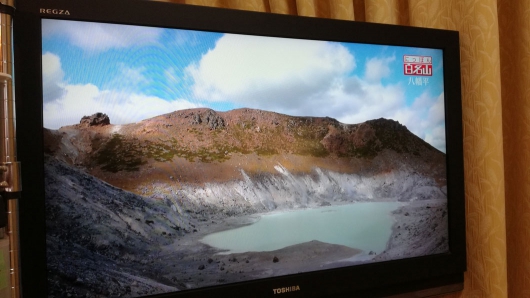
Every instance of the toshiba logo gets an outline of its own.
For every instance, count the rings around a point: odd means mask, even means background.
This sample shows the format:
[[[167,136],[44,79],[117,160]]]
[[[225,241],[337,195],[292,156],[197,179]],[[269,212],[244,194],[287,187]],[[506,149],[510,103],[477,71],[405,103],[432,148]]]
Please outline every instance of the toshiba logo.
[[[44,8],[40,8],[40,13],[43,14],[60,15],[70,15],[70,12],[67,10],[59,9],[55,9],[47,8],[49,9]]]
[[[274,294],[282,294],[296,291],[300,291],[300,287],[297,285],[295,286],[285,287],[273,289]]]

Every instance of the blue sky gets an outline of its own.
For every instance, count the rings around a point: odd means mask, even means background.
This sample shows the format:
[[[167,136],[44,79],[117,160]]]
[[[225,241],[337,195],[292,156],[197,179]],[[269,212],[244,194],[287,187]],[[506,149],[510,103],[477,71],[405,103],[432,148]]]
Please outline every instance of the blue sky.
[[[207,107],[220,111],[244,107],[260,109],[298,116],[332,117],[344,123],[352,124],[382,117],[397,120],[418,136],[445,152],[445,135],[443,101],[442,51],[438,50],[250,36],[181,30],[43,19],[43,50],[44,126],[52,129],[78,123],[82,116],[100,112],[108,114],[113,124],[127,124],[180,109]],[[433,61],[433,75],[428,77],[407,76],[403,74],[403,55],[431,56]]]

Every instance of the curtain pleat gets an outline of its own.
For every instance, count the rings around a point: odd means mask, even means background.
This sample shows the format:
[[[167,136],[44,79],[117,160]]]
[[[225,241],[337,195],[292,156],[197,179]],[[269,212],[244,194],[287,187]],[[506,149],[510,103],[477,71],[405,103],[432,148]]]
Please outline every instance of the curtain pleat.
[[[366,21],[365,12],[365,5],[364,0],[353,0],[354,12],[354,20],[357,21]]]
[[[399,24],[400,18],[399,3],[404,1],[394,0],[365,0],[365,4],[366,20],[368,22],[380,23],[391,24]]]
[[[330,17],[334,19],[349,20],[354,20],[354,10],[353,1],[349,0],[337,0],[335,1],[330,1]]]
[[[466,197],[467,262],[468,270],[465,275],[465,287],[464,292],[450,296],[457,297],[507,297],[506,225],[505,219],[504,158],[503,151],[502,112],[498,22],[496,1],[446,0],[439,1],[409,0],[410,24],[414,26],[458,30],[461,38],[461,62],[464,138],[464,150]]]
[[[402,25],[409,25],[409,5],[408,1],[396,0],[365,0],[366,20],[368,22],[391,24]]]
[[[315,17],[316,15],[316,11],[315,0],[296,0],[298,15],[301,16]]]
[[[530,1],[499,0],[498,2],[499,12],[502,86],[503,126],[505,158],[507,241],[508,252],[507,256],[508,268],[508,289],[509,297],[530,297],[530,169],[530,25]]]
[[[409,21],[409,5],[408,1],[402,1],[396,0],[397,2],[398,19],[398,23],[396,24],[407,26],[410,24]]]
[[[446,8],[452,1],[426,0],[409,0],[409,20],[411,26],[431,28],[439,28],[441,25],[442,14]]]
[[[463,292],[443,297],[530,297],[530,203],[530,116],[530,1],[526,0],[266,0],[253,0],[243,4],[236,0],[174,0],[172,2],[263,11],[304,16],[319,17],[456,30],[460,33],[464,136],[464,151],[466,194],[466,215],[468,270],[465,275],[465,288]]]
[[[296,0],[269,0],[270,8],[271,12],[273,13],[286,14],[297,15],[297,9]]]
[[[217,7],[225,7],[224,5],[224,1],[222,0],[178,0],[174,2],[176,2],[187,4],[196,5],[206,6]],[[170,2],[172,2],[174,1],[170,0]]]
[[[228,8],[244,10],[263,12],[270,11],[270,9],[267,9],[269,6],[268,0],[222,0],[223,4],[222,6]]]

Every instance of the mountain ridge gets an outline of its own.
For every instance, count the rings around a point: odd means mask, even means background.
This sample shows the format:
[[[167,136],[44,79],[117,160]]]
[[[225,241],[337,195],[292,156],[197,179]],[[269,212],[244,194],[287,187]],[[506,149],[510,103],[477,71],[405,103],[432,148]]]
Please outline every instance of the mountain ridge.
[[[243,170],[250,175],[264,173],[276,173],[274,166],[279,163],[287,167],[291,172],[310,173],[314,167],[340,172],[354,173],[364,171],[370,174],[385,173],[405,165],[441,181],[445,179],[445,168],[440,166],[445,158],[444,154],[413,134],[397,121],[380,118],[357,124],[344,124],[330,117],[313,117],[293,116],[260,110],[244,108],[220,113],[206,107],[176,111],[129,124],[119,125],[107,124],[90,126],[86,124],[86,118],[79,124],[62,127],[57,130],[44,130],[45,152],[73,165],[80,167],[110,183],[118,183],[119,187],[131,190],[127,183],[118,181],[125,177],[129,180],[140,177],[137,173],[147,171],[163,180],[179,179],[183,182],[227,181],[242,178],[238,170]],[[185,168],[188,173],[179,173],[174,168]],[[169,170],[162,170],[172,164]]]

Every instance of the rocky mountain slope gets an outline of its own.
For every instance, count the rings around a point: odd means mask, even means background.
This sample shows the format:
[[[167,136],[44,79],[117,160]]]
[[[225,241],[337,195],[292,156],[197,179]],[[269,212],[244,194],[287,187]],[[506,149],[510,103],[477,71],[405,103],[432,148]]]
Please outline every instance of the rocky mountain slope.
[[[295,117],[261,110],[241,109],[218,113],[209,109],[191,109],[178,111],[128,125],[114,125],[102,114],[84,118],[80,124],[63,127],[58,130],[45,130],[45,151],[59,159],[86,170],[90,173],[116,186],[139,193],[138,181],[155,180],[169,183],[175,181],[186,183],[223,182],[234,180],[243,180],[242,170],[250,176],[265,174],[277,174],[275,167],[280,164],[294,174],[309,174],[315,167],[341,173],[354,173],[362,175],[375,175],[396,170],[405,167],[405,171],[415,172],[435,179],[439,185],[445,184],[445,155],[417,137],[396,121],[384,119],[371,120],[364,123],[347,125],[330,118],[308,117]]]
[[[348,125],[330,118],[296,117],[258,110],[242,109],[219,113],[209,109],[193,109],[178,111],[127,125],[113,125],[106,115],[101,113],[85,117],[77,124],[54,130],[44,129],[48,258],[51,296],[93,297],[110,296],[131,297],[217,284],[221,272],[226,282],[248,280],[254,276],[209,267],[203,270],[206,259],[215,259],[216,250],[199,243],[200,238],[209,233],[241,225],[255,214],[271,211],[344,204],[361,201],[391,201],[414,202],[394,212],[396,219],[404,218],[403,224],[396,224],[387,250],[377,258],[384,260],[400,257],[447,251],[445,155],[417,137],[396,121],[383,119]],[[257,272],[267,264],[252,264]],[[331,251],[345,251],[334,247],[326,247]],[[322,266],[317,262],[306,266]],[[308,252],[312,251],[310,244],[306,244]],[[208,272],[209,278],[200,274]]]
[[[168,281],[153,274],[151,269],[146,275],[145,270],[157,256],[163,246],[173,243],[178,237],[190,232],[193,228],[188,219],[175,213],[164,203],[146,199],[132,193],[124,191],[99,180],[52,157],[47,157],[45,163],[46,220],[47,236],[47,245],[50,297],[84,297],[85,293],[91,293],[107,297],[120,294],[152,294],[175,290],[175,286],[168,286]],[[84,290],[77,291],[78,286]]]
[[[246,109],[218,112],[208,109],[193,109],[177,111],[128,125],[113,125],[105,114],[100,113],[82,118],[80,124],[63,127],[58,130],[45,130],[45,152],[56,159],[76,167],[116,187],[144,196],[165,200],[179,214],[190,214],[203,221],[213,217],[264,212],[273,210],[317,206],[366,200],[409,201],[420,199],[445,199],[445,155],[416,136],[396,121],[384,119],[371,120],[364,123],[347,125],[330,118],[296,117],[266,111]]]

